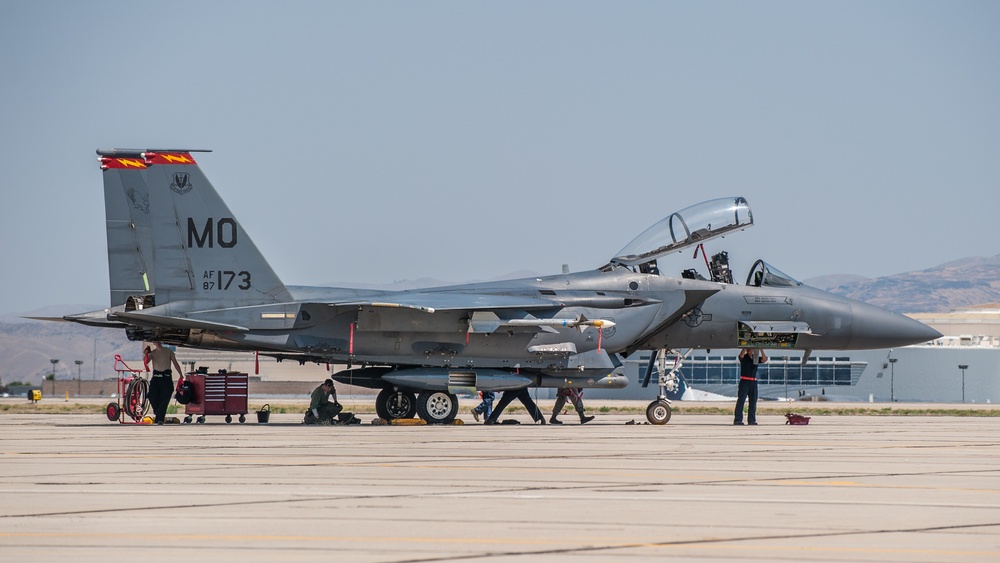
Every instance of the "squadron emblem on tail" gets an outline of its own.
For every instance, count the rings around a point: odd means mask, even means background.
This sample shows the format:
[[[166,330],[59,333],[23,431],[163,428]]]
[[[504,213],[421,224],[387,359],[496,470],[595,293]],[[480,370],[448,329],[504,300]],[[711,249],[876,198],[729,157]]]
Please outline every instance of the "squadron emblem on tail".
[[[188,173],[182,173],[178,172],[173,174],[173,181],[170,185],[170,189],[180,195],[184,195],[192,190],[192,186],[189,175]]]

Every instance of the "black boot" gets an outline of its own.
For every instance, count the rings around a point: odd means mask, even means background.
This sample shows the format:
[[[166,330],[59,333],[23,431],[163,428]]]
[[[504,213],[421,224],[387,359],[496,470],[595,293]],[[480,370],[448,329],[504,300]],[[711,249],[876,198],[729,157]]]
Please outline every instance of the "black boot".
[[[579,413],[581,424],[585,424],[591,421],[596,417],[592,416],[587,416],[582,412]]]
[[[559,425],[564,424],[555,417],[558,416],[554,414],[550,417],[549,421],[550,423],[555,425]]]

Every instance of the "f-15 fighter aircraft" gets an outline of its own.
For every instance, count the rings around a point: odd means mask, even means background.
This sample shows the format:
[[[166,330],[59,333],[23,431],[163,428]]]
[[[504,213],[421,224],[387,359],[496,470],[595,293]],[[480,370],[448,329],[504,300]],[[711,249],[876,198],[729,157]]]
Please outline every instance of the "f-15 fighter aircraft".
[[[803,285],[763,261],[757,261],[743,285],[735,284],[724,251],[708,262],[708,279],[692,269],[677,277],[660,272],[658,259],[696,247],[709,240],[753,226],[749,202],[740,196],[713,200],[673,213],[641,234],[600,269],[535,278],[400,291],[288,286],[280,280],[194,160],[193,150],[97,150],[104,179],[111,293],[111,308],[63,318],[88,325],[123,328],[131,340],[157,340],[185,347],[255,351],[279,358],[347,365],[334,379],[377,389],[376,410],[385,419],[419,416],[429,423],[449,423],[460,409],[456,393],[543,387],[620,388],[628,383],[621,370],[624,357],[639,350],[755,347],[812,350],[887,348],[928,341],[941,335],[909,317]],[[670,407],[662,389],[646,413],[658,425],[670,419]]]

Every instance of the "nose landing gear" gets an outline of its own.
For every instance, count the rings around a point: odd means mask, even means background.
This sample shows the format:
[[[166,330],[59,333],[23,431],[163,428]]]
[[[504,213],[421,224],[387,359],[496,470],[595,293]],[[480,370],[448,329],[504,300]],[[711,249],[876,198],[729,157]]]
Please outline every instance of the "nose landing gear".
[[[671,403],[667,396],[667,392],[677,392],[680,388],[680,380],[677,373],[681,366],[683,361],[691,351],[690,350],[682,356],[675,352],[675,358],[673,367],[667,371],[666,362],[667,349],[660,349],[655,354],[651,354],[642,383],[642,387],[647,387],[649,383],[654,370],[657,372],[658,384],[659,389],[657,399],[650,403],[646,410],[646,416],[649,423],[655,425],[664,425],[670,420],[672,412]]]
[[[646,410],[646,417],[649,422],[654,425],[664,425],[671,419],[671,410],[670,401],[664,397],[661,397],[651,403],[650,403]]]

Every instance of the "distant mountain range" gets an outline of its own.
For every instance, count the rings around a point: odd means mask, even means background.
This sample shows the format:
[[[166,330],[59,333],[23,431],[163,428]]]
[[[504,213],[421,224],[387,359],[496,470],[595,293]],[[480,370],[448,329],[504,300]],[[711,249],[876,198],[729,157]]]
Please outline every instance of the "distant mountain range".
[[[76,360],[84,361],[79,370],[84,379],[115,376],[113,369],[115,353],[127,358],[137,357],[139,344],[127,341],[122,330],[90,328],[72,323],[33,321],[19,318],[23,316],[54,316],[98,309],[102,306],[65,305],[0,317],[0,382],[22,381],[37,384],[53,370],[50,359],[57,358],[56,372],[59,379],[75,378],[77,373]],[[848,275],[830,275],[804,280],[807,284],[902,313],[944,312],[954,309],[990,303],[1000,303],[1000,255],[986,258],[965,258],[924,270],[871,279]],[[368,288],[390,290],[415,289],[446,284],[437,280],[422,279],[401,281],[378,286],[367,284]],[[498,279],[533,277],[531,272],[516,272]],[[341,287],[363,287],[363,284],[332,284]]]
[[[924,270],[870,279],[857,276],[825,276],[804,281],[808,284],[841,295],[903,313],[946,312],[955,309],[1000,302],[1000,255],[983,258],[964,258]]]
[[[0,379],[5,385],[16,381],[37,384],[53,371],[52,359],[59,359],[54,369],[58,379],[76,379],[78,372],[83,380],[98,379],[114,376],[114,357],[116,353],[128,358],[139,357],[139,344],[127,341],[123,330],[91,328],[68,322],[22,321],[0,322]],[[80,312],[89,309],[65,309]],[[75,363],[76,359],[83,362],[78,367]],[[99,307],[92,307],[88,310],[94,310]]]

